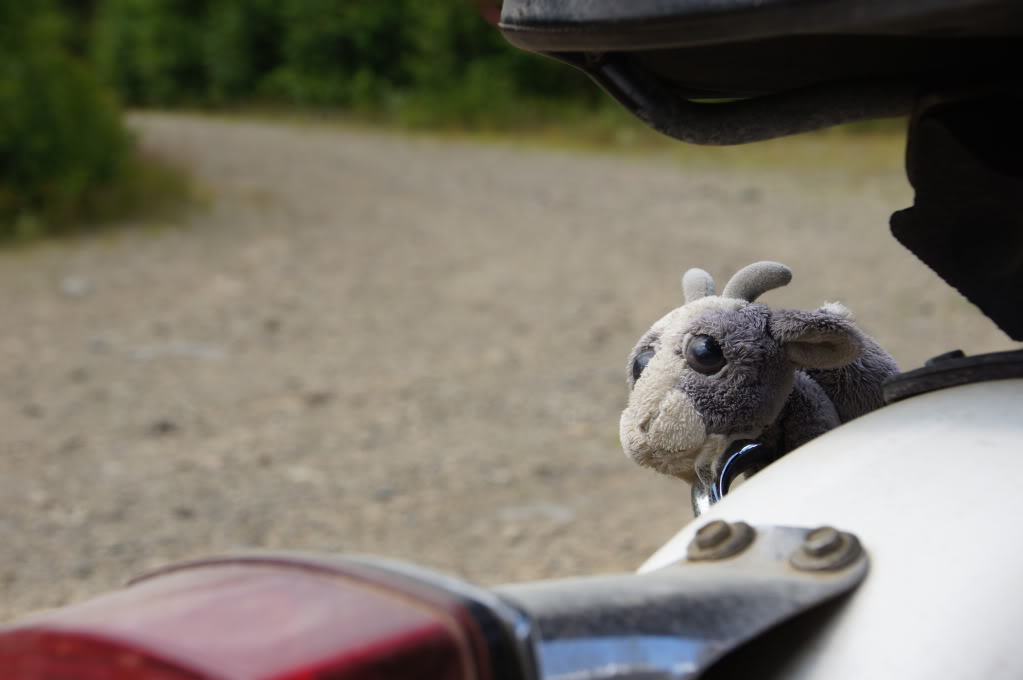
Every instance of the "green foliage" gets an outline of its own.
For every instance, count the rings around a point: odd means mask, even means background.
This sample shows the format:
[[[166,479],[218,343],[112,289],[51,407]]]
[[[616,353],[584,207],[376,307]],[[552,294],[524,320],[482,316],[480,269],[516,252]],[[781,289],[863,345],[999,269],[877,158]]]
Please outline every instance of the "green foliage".
[[[465,125],[477,127],[511,122],[511,111],[540,100],[593,107],[601,100],[595,86],[571,68],[514,49],[506,43],[495,28],[482,20],[474,3],[467,0],[89,0],[99,5],[94,14],[94,42],[92,51],[99,73],[128,103],[146,106],[225,106],[265,103],[383,115],[414,125]]]
[[[567,66],[517,50],[507,44],[497,30],[483,22],[471,4],[463,0],[440,0],[430,3],[412,3],[406,17],[415,26],[413,58],[408,61],[414,87],[408,105],[402,112],[403,121],[415,126],[502,127],[529,127],[569,104],[591,109],[604,103],[597,88],[584,76]]]
[[[86,68],[68,53],[66,24],[47,2],[27,3],[0,3],[0,239],[32,234],[77,212],[95,187],[111,182],[121,171],[131,144],[113,103],[92,78]]]
[[[281,13],[279,0],[250,0],[243,2],[217,0],[209,4],[203,25],[202,37],[203,47],[202,57],[206,73],[208,90],[203,94],[208,103],[219,104],[249,100],[260,97],[267,74],[277,68],[281,59]]]
[[[351,0],[347,2],[332,0],[286,0],[281,3],[282,63],[270,76],[274,89],[290,102],[313,107],[338,106],[366,109],[385,99],[390,94],[410,85],[411,79],[408,66],[413,48],[411,25],[406,18],[408,1]]]
[[[95,44],[93,50],[97,70],[104,81],[116,89],[125,101],[134,104],[163,106],[196,103],[203,101],[207,86],[206,70],[203,58],[202,37],[198,28],[205,9],[205,0],[105,0],[95,18]]]

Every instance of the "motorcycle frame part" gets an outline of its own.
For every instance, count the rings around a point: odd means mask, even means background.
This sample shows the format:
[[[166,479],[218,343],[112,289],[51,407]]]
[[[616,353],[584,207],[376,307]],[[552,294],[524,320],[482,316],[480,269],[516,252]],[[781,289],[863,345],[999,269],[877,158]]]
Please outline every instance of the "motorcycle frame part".
[[[921,98],[910,121],[906,155],[907,176],[915,192],[914,205],[891,216],[891,230],[896,239],[977,307],[1013,339],[1023,342],[1023,213],[1020,202],[1023,191],[1023,162],[1018,155],[1023,146],[1023,83],[1012,83],[935,92]]]
[[[1017,518],[1023,514],[1023,499],[1018,488],[1023,471],[1020,443],[1023,438],[1023,378],[1006,378],[949,387],[903,399],[832,430],[779,459],[737,488],[672,539],[640,569],[643,574],[682,560],[698,530],[712,520],[745,521],[753,525],[807,525],[819,523],[840,527],[866,539],[871,556],[871,574],[853,597],[832,615],[802,617],[729,656],[722,677],[853,680],[868,677],[926,678],[1023,677],[1023,657],[1018,654],[1015,632],[1023,626],[1023,611],[1013,590],[1023,567],[1023,543],[1015,539]]]
[[[660,133],[681,141],[699,145],[720,146],[737,145],[818,130],[846,123],[905,115],[911,111],[919,87],[914,81],[900,80],[854,81],[820,84],[794,90],[727,102],[710,103],[690,100],[670,84],[636,62],[626,53],[551,53],[547,55],[580,68],[614,99],[647,125]]]
[[[495,592],[528,615],[532,623],[540,676],[545,680],[640,680],[696,678],[731,651],[789,619],[855,589],[867,575],[869,559],[862,549],[831,571],[809,571],[794,566],[813,531],[805,528],[760,525],[748,527],[752,541],[715,559],[680,559],[651,573],[574,578],[500,586]],[[738,525],[735,533],[745,533]]]

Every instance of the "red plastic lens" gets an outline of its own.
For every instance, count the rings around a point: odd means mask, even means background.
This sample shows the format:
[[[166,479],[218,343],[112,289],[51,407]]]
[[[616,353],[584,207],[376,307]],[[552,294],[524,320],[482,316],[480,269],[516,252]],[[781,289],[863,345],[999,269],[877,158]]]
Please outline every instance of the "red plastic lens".
[[[470,618],[456,602],[422,596],[413,589],[397,590],[392,584],[374,583],[360,574],[285,563],[213,563],[166,573],[97,599],[51,613],[0,632],[0,680],[336,680],[473,679],[486,677],[485,651],[474,634]]]
[[[72,634],[27,631],[14,633],[0,638],[0,674],[3,679],[48,680],[201,680],[198,676],[180,670],[146,656],[117,645],[78,637]]]

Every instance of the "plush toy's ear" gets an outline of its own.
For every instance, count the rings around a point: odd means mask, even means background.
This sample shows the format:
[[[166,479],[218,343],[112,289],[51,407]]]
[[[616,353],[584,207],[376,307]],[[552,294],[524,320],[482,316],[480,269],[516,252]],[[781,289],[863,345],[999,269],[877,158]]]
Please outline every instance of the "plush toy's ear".
[[[702,269],[696,268],[692,268],[685,273],[682,280],[684,297],[686,303],[705,297],[714,295],[715,291],[715,284],[710,274]]]
[[[771,311],[770,329],[772,336],[782,344],[790,360],[799,367],[814,369],[832,369],[839,368],[859,358],[863,350],[863,340],[860,331],[847,319],[827,311],[809,311],[781,309]]]

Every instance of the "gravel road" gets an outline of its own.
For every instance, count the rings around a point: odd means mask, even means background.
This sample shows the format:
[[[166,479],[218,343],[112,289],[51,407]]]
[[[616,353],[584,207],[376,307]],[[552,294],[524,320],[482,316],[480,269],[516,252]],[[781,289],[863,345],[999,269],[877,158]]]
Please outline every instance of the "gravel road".
[[[153,229],[127,228],[89,238],[0,252],[0,620],[90,595],[167,561],[244,547],[370,552],[409,559],[484,583],[633,568],[689,518],[686,487],[631,465],[618,449],[617,420],[625,399],[623,362],[634,340],[661,314],[680,303],[679,277],[686,267],[702,266],[721,279],[755,259],[777,259],[794,267],[795,281],[765,301],[808,308],[837,297],[909,368],[950,347],[982,352],[1008,347],[999,332],[890,239],[886,217],[911,199],[898,166],[845,172],[832,144],[803,169],[683,162],[671,155],[645,157],[550,150],[340,129],[149,114],[135,119],[142,143],[190,166],[210,199],[208,206]],[[856,155],[852,140],[838,146]]]

